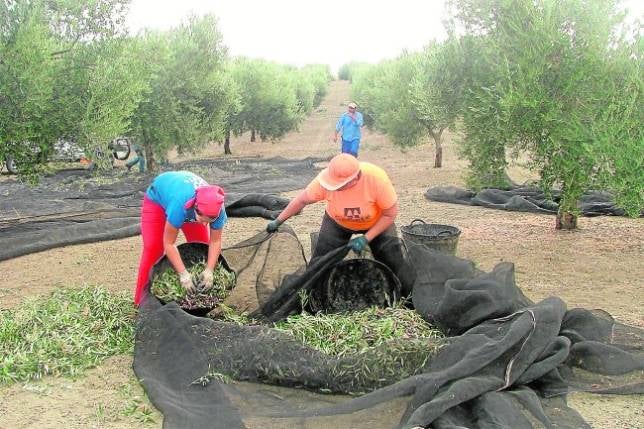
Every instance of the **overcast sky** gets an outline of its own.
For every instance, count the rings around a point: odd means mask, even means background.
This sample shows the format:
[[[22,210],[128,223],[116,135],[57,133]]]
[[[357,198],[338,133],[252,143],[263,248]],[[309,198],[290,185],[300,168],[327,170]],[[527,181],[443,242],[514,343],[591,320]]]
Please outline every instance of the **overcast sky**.
[[[391,1],[363,0],[325,0],[317,2],[300,0],[132,0],[127,26],[134,32],[144,28],[167,29],[180,24],[191,12],[200,15],[211,12],[218,17],[225,44],[231,55],[242,55],[296,65],[315,63],[329,64],[335,72],[340,65],[352,61],[378,62],[383,59],[395,57],[405,49],[418,50],[433,39],[443,40],[445,33],[441,21],[444,17],[444,0],[399,0]],[[640,17],[644,10],[644,0],[628,0],[624,3]]]

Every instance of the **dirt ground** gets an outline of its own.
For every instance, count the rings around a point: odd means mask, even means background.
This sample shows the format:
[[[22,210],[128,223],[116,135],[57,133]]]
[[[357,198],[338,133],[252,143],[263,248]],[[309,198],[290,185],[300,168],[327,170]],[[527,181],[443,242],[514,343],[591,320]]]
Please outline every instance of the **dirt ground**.
[[[644,327],[644,288],[640,285],[644,275],[644,220],[615,217],[581,218],[579,230],[574,232],[554,231],[554,216],[499,211],[484,208],[430,202],[422,195],[429,187],[437,185],[462,185],[466,163],[457,157],[457,148],[450,135],[446,136],[443,169],[433,169],[433,146],[427,144],[403,151],[395,147],[385,136],[367,131],[361,144],[360,159],[375,163],[385,168],[397,189],[400,207],[398,226],[405,225],[417,218],[430,222],[454,225],[462,230],[457,255],[476,261],[479,268],[488,270],[501,261],[515,262],[517,283],[533,301],[554,295],[561,297],[570,307],[601,308],[609,312],[620,322]],[[79,380],[47,378],[41,381],[0,388],[0,429],[35,427],[44,428],[72,427],[121,428],[140,427],[145,424],[148,410],[140,388],[132,381],[131,356],[120,356],[111,359]],[[58,286],[100,285],[112,290],[132,290],[135,282],[140,246],[140,236],[121,240],[66,247],[0,262],[0,308],[10,308],[33,296],[46,293]],[[233,140],[231,148],[235,156],[281,156],[291,158],[332,155],[338,152],[338,145],[331,141],[334,124],[349,98],[349,88],[346,82],[333,82],[328,95],[319,108],[301,126],[299,131],[291,133],[279,142],[250,142],[247,135]],[[644,428],[641,397],[576,394],[569,397],[569,402],[596,428]],[[309,252],[309,232],[316,232],[325,206],[317,204],[306,208],[301,215],[289,221]],[[254,234],[265,226],[266,220],[231,218],[224,231],[224,246],[231,245]],[[508,173],[518,183],[534,177],[519,166],[513,166]],[[223,146],[214,144],[195,157],[223,156]],[[151,427],[160,426],[160,416],[153,411]]]

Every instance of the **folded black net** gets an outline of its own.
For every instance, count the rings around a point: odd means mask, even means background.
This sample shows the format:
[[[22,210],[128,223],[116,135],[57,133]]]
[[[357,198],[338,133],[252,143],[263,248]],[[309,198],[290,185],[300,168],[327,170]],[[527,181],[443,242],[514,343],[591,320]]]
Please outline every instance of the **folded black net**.
[[[546,196],[542,190],[533,186],[513,186],[508,189],[485,188],[477,192],[453,186],[437,186],[429,189],[425,192],[425,196],[428,200],[433,201],[467,205],[474,205],[503,210],[554,214],[558,211],[561,198],[561,190],[552,190],[550,196]],[[625,216],[625,211],[616,205],[614,196],[608,192],[602,191],[586,191],[579,200],[578,209],[583,216],[595,216],[604,215]]]
[[[302,296],[326,284],[331,270],[345,259],[347,248],[341,248],[307,265],[300,243],[292,232],[283,227],[277,234],[262,233],[223,252],[226,259],[237,274],[238,283],[226,302],[237,311],[255,315],[254,322],[192,317],[173,304],[163,305],[149,294],[139,311],[134,368],[152,402],[164,414],[164,427],[260,428],[411,428],[416,427],[453,428],[466,427],[489,428],[589,427],[576,411],[566,406],[565,394],[573,390],[621,394],[644,393],[643,333],[639,329],[617,324],[607,313],[567,308],[564,302],[554,296],[534,304],[516,286],[512,263],[500,263],[489,274],[476,269],[472,262],[415,245],[404,250],[416,277],[412,297],[413,307],[427,322],[442,329],[447,338],[400,339],[357,353],[339,356],[322,353],[272,325],[307,306]]]

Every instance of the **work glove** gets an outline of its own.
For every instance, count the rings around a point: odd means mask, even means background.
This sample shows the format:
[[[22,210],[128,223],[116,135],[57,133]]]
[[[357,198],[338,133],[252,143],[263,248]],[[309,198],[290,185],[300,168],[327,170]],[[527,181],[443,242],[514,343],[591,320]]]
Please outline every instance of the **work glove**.
[[[192,292],[193,291],[195,287],[191,274],[186,270],[180,273],[179,272],[179,277],[181,286],[188,292]]]
[[[205,268],[202,273],[201,275],[201,279],[200,284],[204,289],[210,289],[213,285],[214,278],[214,274],[213,270],[209,268]]]
[[[348,247],[352,249],[357,255],[361,254],[365,247],[368,243],[366,236],[362,235],[349,240]]]
[[[266,227],[266,231],[269,233],[272,233],[277,231],[282,222],[277,219],[276,219],[269,222]]]

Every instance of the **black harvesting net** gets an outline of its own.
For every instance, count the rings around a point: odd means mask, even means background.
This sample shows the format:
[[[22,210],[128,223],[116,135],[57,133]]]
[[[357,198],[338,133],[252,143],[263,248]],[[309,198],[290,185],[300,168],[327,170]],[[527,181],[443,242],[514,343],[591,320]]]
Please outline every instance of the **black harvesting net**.
[[[534,304],[516,286],[512,263],[501,263],[488,273],[477,270],[472,262],[414,245],[406,249],[416,280],[413,290],[413,305],[417,312],[448,335],[448,339],[428,339],[422,342],[402,339],[362,353],[331,356],[308,347],[290,335],[273,328],[270,324],[302,309],[302,293],[325,286],[331,270],[345,258],[348,249],[340,248],[307,266],[301,246],[291,231],[284,227],[277,234],[262,233],[223,252],[226,259],[238,275],[238,282],[227,303],[238,310],[254,314],[259,321],[252,325],[190,316],[174,304],[162,305],[149,294],[140,309],[136,341],[134,369],[153,403],[164,414],[164,427],[199,428],[407,428],[420,427],[443,428],[572,428],[589,427],[576,411],[566,406],[565,394],[572,390],[627,394],[644,392],[643,330],[620,325],[604,312],[567,308],[564,302],[554,296]]]
[[[509,189],[499,189],[487,188],[476,192],[453,186],[440,186],[430,188],[425,192],[425,196],[428,200],[433,201],[469,205],[474,205],[503,210],[541,213],[556,214],[559,208],[561,192],[554,189],[550,198],[546,196],[542,190],[533,186],[514,186]],[[581,196],[578,205],[580,213],[585,216],[594,216],[605,215],[624,216],[626,211],[616,206],[614,196],[604,191],[588,191]]]
[[[140,207],[144,193],[154,176],[150,175],[126,175],[123,171],[115,170],[94,178],[87,170],[65,170],[43,178],[38,186],[32,187],[14,180],[0,181],[0,242],[4,243],[0,250],[0,261],[28,254],[62,246],[123,238],[139,234]],[[309,158],[301,160],[245,158],[241,159],[194,160],[163,166],[161,170],[189,170],[198,174],[209,182],[222,186],[226,192],[225,206],[229,217],[246,217],[255,216],[273,219],[288,204],[288,200],[272,194],[303,188],[319,172],[314,163],[323,159]]]

